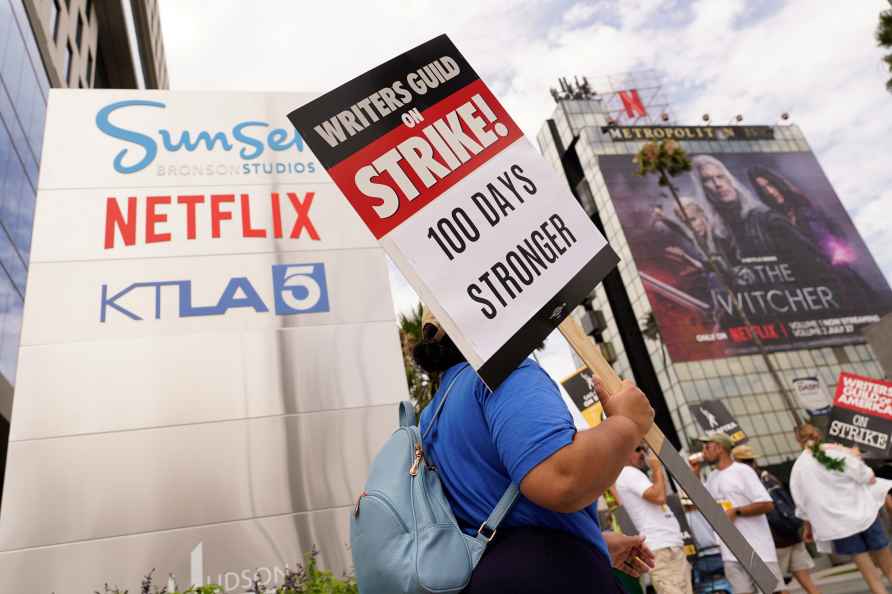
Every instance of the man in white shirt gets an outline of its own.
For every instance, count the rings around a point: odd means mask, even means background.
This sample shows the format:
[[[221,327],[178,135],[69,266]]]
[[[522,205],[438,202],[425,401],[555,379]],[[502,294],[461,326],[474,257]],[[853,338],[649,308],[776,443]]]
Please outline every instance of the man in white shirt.
[[[784,580],[779,567],[775,546],[765,514],[773,509],[772,499],[753,469],[734,461],[731,456],[733,444],[729,436],[722,433],[715,433],[700,439],[703,444],[703,458],[713,469],[706,481],[705,487],[722,505],[728,518],[737,528],[778,579],[775,591],[784,592]],[[725,544],[721,542],[721,550],[726,578],[730,583],[735,594],[747,594],[755,592],[756,587],[748,574]]]
[[[693,594],[690,565],[687,561],[683,546],[683,539],[678,522],[666,503],[666,478],[657,456],[651,454],[645,459],[646,448],[640,445],[630,456],[615,483],[620,502],[628,512],[639,533],[645,536],[648,545],[654,554],[655,567],[650,572],[653,585],[658,594]],[[642,471],[650,466],[652,482]]]

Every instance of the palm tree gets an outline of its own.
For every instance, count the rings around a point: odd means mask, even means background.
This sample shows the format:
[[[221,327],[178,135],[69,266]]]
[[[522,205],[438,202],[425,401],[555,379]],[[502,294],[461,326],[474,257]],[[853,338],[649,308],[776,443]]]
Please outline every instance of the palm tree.
[[[422,306],[419,302],[408,315],[403,313],[399,314],[399,332],[404,364],[410,396],[415,404],[418,413],[429,403],[439,384],[439,373],[433,377],[418,366],[412,356],[412,349],[422,340]]]
[[[647,338],[651,340],[656,340],[660,338],[660,332],[654,313],[651,311],[646,314],[641,320],[642,328],[642,334]]]
[[[653,312],[651,311],[644,316],[641,321],[642,329],[642,333],[646,339],[659,341],[663,366],[663,368],[668,377],[668,365],[665,344],[662,339],[660,330]]]
[[[883,48],[892,50],[892,8],[889,8],[881,12],[879,16],[879,23],[876,30],[875,37],[879,46]],[[888,66],[890,73],[892,73],[892,51],[884,56],[883,60]],[[886,87],[889,92],[892,92],[892,77],[886,83]],[[892,0],[888,0],[890,7],[892,7]]]

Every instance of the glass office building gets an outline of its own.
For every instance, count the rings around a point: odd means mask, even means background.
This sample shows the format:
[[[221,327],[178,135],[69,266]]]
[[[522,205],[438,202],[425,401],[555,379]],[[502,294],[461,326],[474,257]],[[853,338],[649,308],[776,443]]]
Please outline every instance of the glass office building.
[[[557,96],[553,115],[542,127],[537,137],[541,152],[565,178],[574,194],[621,258],[618,270],[593,291],[591,309],[603,312],[606,326],[598,337],[606,353],[615,358],[614,367],[623,376],[634,380],[650,397],[657,414],[657,422],[673,442],[686,448],[703,430],[692,417],[689,405],[706,400],[722,400],[737,420],[766,465],[791,459],[799,451],[793,435],[793,420],[761,356],[752,354],[672,358],[663,340],[646,337],[643,332],[648,316],[658,308],[646,292],[648,275],[639,270],[640,261],[632,257],[636,247],[629,243],[629,225],[623,226],[618,205],[609,192],[604,166],[624,159],[631,171],[631,158],[646,142],[642,133],[642,140],[615,141],[616,125],[596,93],[579,93],[575,96]],[[884,377],[877,359],[869,346],[853,336],[846,344],[826,340],[813,348],[786,348],[769,356],[789,389],[792,378],[818,376],[831,394],[841,370],[873,377]],[[811,157],[810,148],[797,125],[773,126],[773,139],[747,140],[710,139],[681,140],[682,147],[691,154],[706,153],[724,161],[747,159],[746,153],[770,153],[775,160]],[[629,127],[631,137],[635,137],[633,125]],[[881,277],[877,284],[888,286]],[[583,315],[580,307],[574,315]],[[621,160],[610,155],[624,155]]]
[[[104,2],[89,0],[0,0],[0,269],[0,430],[0,478],[4,468],[16,374],[16,369],[39,169],[49,88],[167,88],[168,80],[156,0],[111,0]]]
[[[7,420],[10,414],[25,290],[38,174],[49,81],[22,0],[0,0],[0,238],[0,376],[0,390],[4,393],[2,414]]]

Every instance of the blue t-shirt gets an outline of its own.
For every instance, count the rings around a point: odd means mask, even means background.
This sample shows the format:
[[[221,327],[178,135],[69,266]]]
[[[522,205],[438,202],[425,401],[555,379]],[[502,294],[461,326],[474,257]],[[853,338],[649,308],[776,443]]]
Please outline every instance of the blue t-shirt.
[[[466,363],[455,365],[443,374],[440,389],[421,415],[420,426],[424,434],[447,387],[460,374],[434,428],[424,441],[425,456],[436,466],[453,511],[467,533],[472,535],[489,515],[512,480],[518,486],[529,471],[556,452],[572,442],[576,431],[572,418],[555,383],[536,362],[527,359],[492,393]],[[595,504],[577,512],[567,514],[546,510],[520,494],[513,508],[501,525],[506,527],[537,526],[563,530],[594,544],[609,560],[609,555],[599,526]]]

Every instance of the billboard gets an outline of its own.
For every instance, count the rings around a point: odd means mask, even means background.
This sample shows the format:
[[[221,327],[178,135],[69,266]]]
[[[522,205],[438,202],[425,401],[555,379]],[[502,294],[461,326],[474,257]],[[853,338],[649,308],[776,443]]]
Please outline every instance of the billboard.
[[[0,525],[0,592],[94,591],[106,582],[133,591],[152,567],[156,576],[176,575],[181,588],[214,581],[230,592],[246,591],[255,572],[269,585],[316,545],[322,563],[338,574],[350,568],[348,517],[372,456],[396,426],[396,402],[408,397],[384,254],[285,117],[288,110],[313,96],[297,94],[52,90],[50,94]]]
[[[892,309],[892,291],[811,152],[762,153],[694,154],[692,171],[672,180],[681,197],[682,213],[667,189],[658,186],[656,177],[638,177],[631,155],[599,156],[599,165],[671,358],[681,362],[753,353],[757,349],[740,313],[744,313],[768,351],[861,343],[861,329]],[[694,231],[682,223],[685,213]]]

